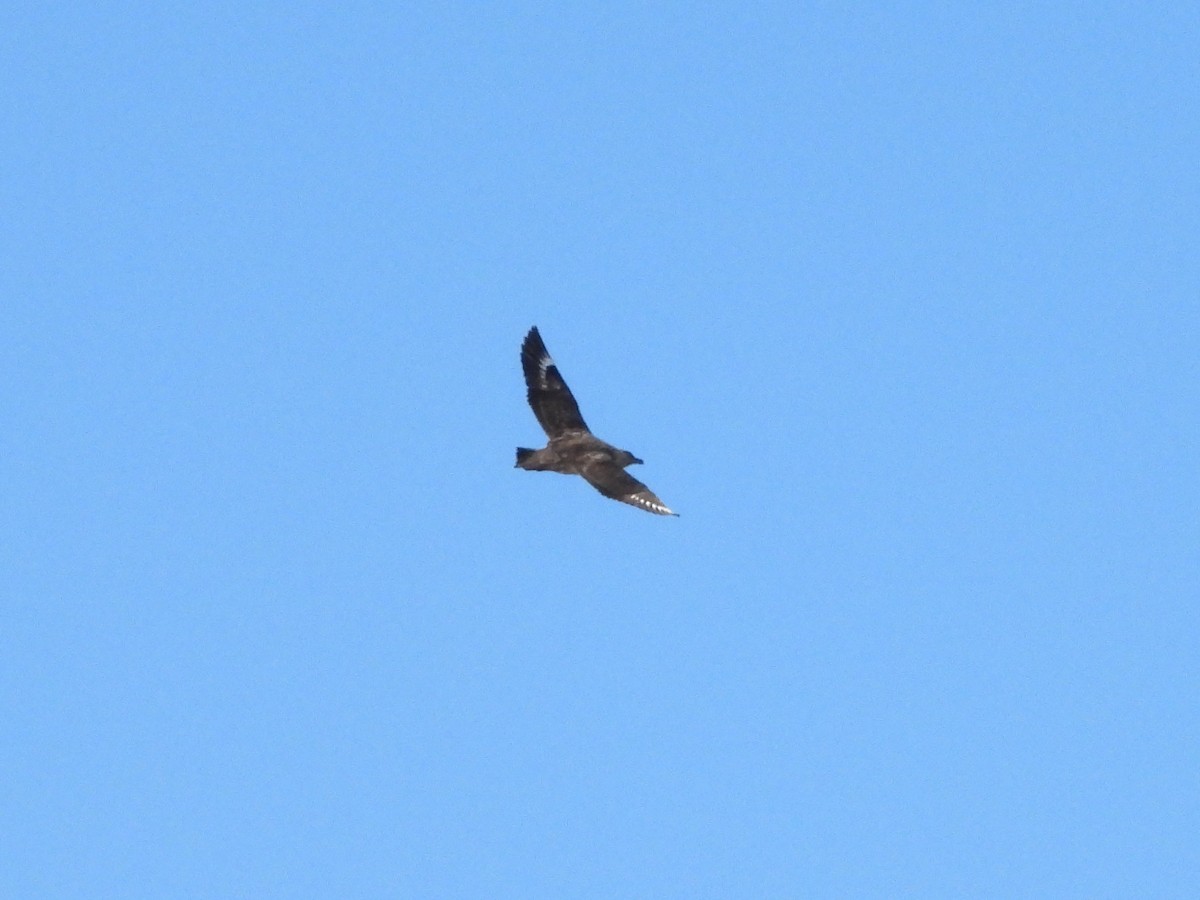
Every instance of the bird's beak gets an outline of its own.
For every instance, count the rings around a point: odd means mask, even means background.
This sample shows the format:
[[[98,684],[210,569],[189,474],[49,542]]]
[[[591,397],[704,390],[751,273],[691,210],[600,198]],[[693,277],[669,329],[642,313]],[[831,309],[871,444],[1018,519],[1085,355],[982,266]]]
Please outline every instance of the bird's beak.
[[[632,462],[635,464],[642,464],[645,462],[641,459],[635,457]]]

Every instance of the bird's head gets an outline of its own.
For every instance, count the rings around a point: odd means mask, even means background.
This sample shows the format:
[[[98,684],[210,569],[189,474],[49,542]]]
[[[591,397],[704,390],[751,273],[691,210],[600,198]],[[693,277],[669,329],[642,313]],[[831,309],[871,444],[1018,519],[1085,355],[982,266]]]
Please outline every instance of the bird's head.
[[[620,466],[625,467],[634,464],[643,464],[643,460],[635,456],[627,450],[621,450],[620,455],[617,461]]]

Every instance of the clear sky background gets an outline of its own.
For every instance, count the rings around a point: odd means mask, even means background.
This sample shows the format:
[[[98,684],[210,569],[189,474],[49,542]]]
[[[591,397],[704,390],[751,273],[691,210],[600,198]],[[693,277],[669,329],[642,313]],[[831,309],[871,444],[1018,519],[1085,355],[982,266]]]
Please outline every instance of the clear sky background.
[[[4,897],[885,898],[889,897],[1200,897],[1200,9],[1193,3],[351,4],[9,4],[0,18],[0,889]],[[647,460],[635,472],[682,517],[659,518],[603,498],[579,479],[513,470],[513,450],[543,437],[525,402],[517,348],[536,323],[597,433]]]

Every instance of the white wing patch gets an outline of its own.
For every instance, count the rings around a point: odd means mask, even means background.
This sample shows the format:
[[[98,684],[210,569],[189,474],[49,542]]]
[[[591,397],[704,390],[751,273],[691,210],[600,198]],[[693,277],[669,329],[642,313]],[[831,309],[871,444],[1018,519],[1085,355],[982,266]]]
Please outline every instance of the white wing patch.
[[[651,499],[642,494],[633,494],[628,497],[629,500],[644,508],[661,515],[678,515],[661,503]]]

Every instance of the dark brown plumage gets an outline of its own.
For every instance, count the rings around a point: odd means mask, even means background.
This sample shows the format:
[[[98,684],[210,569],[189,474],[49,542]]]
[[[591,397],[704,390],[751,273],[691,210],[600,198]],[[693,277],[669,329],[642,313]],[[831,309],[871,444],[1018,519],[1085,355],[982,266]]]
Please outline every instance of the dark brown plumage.
[[[523,342],[521,356],[529,404],[549,439],[547,446],[538,450],[518,448],[516,452],[516,466],[528,470],[579,474],[603,495],[659,515],[676,515],[645,485],[627,473],[624,467],[643,462],[628,451],[617,448],[597,438],[591,433],[582,417],[576,401],[546,349],[537,328],[533,326]]]

